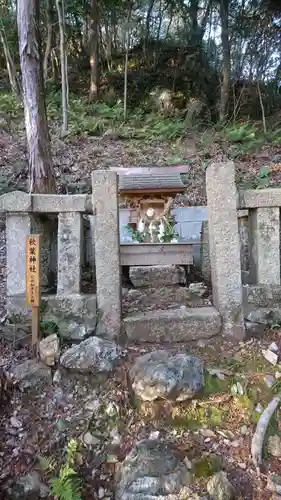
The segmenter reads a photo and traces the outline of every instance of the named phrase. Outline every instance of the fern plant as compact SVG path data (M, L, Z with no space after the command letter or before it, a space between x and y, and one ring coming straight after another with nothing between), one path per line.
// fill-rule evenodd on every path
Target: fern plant
M58 470L58 476L51 479L50 486L51 494L58 500L82 500L81 491L82 493L82 486L81 481L75 468L75 463L78 451L78 442L72 438L67 444L66 453L66 463L60 467L55 460L44 457L39 458L41 466L47 473L53 473Z

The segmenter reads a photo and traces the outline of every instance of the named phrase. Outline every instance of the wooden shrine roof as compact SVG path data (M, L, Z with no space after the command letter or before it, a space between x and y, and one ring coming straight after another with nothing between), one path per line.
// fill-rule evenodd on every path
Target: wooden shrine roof
M185 186L181 178L181 173L186 173L188 170L188 166L182 166L178 167L157 167L153 168L149 167L127 169L121 168L111 168L119 174L119 191L125 193L159 193L172 193L176 194L185 191Z
M180 177L180 174L167 174L153 175L149 175L133 176L119 176L119 191L140 191L147 190L152 191L159 190L164 191L168 190L177 191L184 191L185 187Z

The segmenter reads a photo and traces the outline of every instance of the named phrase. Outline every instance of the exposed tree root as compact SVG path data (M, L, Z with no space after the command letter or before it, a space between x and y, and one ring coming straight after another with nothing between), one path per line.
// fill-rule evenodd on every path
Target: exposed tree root
M260 474L260 468L262 464L262 454L265 435L271 418L281 401L281 391L273 398L267 407L263 412L259 420L254 434L252 439L251 450L252 459L255 466L257 470L258 474Z

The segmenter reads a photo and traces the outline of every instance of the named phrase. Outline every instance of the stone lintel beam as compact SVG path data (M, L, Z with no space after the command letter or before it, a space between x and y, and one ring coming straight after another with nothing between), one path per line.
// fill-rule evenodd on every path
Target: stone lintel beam
M0 196L0 212L14 212L18 213L22 212L45 213L80 212L83 213L92 213L92 204L91 195L84 194L70 195L44 194L34 194L30 195L21 191L14 191Z
M262 208L275 207L281 207L281 188L266 188L268 189L254 190L256 189L243 190L239 191L238 196L238 208L241 209Z

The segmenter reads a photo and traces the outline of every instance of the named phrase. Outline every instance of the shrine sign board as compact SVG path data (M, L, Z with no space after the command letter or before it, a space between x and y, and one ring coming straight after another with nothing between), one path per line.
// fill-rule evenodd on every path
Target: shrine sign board
M34 307L40 307L40 235L30 235L27 237L26 260L26 287L27 305Z

